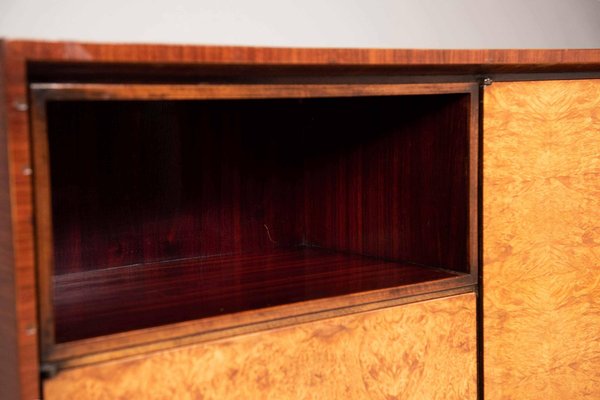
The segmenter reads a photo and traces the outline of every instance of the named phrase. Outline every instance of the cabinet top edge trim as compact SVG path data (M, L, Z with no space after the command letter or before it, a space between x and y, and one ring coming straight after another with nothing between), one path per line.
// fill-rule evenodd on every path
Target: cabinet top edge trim
M363 48L309 48L185 45L163 44L122 44L90 43L70 41L44 41L11 39L7 38L1 41L7 50L7 56L15 56L30 62L70 62L163 63L277 65L318 65L330 67L336 66L418 66L422 67L451 66L512 67L516 69L524 67L539 67L550 70L568 66L593 66L600 69L600 48L592 49L407 49Z

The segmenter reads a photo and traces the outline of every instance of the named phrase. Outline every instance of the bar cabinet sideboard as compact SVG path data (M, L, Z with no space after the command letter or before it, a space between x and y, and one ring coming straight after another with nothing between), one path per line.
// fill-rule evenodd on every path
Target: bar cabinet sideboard
M0 399L261 398L452 399L595 398L600 392L600 50L416 50L308 49L7 41L0 44Z

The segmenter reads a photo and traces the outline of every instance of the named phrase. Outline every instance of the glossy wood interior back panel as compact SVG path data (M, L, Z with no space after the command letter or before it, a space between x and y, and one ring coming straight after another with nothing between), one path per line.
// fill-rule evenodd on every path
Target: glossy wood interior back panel
M303 208L298 181L302 174L295 143L285 137L297 138L295 124L283 127L281 122L299 120L293 109L277 103L246 103L106 102L50 103L48 107L52 190L55 274L175 259L266 251L301 243L301 230L298 225Z
M399 99L393 102L380 99L368 110L353 101L336 108L336 100L325 100L320 104L313 104L311 127L319 131L310 144L315 151L305 170L304 191L306 210L305 222L306 240L311 245L396 260L402 260L469 273L469 144L470 96L423 96Z
M337 399L461 399L476 399L476 383L475 294L456 296L313 322L275 330L150 354L146 356L62 371L44 384L45 399L49 400L72 399L127 399L134 398L157 399L169 398L210 399Z
M485 89L484 98L484 287L484 387L486 399L600 399L600 80L496 83Z
M334 99L171 102L49 102L47 108L53 214L54 274L184 258L266 251L300 245L315 246L469 272L469 138L470 100L468 95L376 97Z

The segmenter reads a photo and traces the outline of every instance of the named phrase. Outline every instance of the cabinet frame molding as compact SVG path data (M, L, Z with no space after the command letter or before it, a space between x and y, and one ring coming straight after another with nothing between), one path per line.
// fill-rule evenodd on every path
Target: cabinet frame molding
M0 296L0 308L3 312L0 324L0 349L6 350L0 360L0 397L8 399L32 399L41 397L40 386L38 301L35 253L32 160L29 84L33 82L69 82L93 79L97 82L126 81L132 69L144 71L143 81L148 82L154 77L165 79L176 73L184 76L186 82L240 82L240 77L250 73L252 80L264 82L285 81L317 81L322 78L313 79L315 73L325 73L333 80L348 82L420 82L461 81L476 82L483 76L490 76L496 81L517 81L600 78L600 49L438 50L398 49L324 49L138 44L112 44L26 40L0 38L0 47L0 174L4 190L0 195L0 217L3 224L0 245L0 283L4 296ZM479 384L481 391L483 381L480 369ZM480 330L477 341L485 340ZM227 71L221 74L213 74L214 71ZM482 317L479 309L479 326Z
M395 304L439 297L475 290L478 276L479 216L478 204L479 188L479 84L475 82L461 83L365 84L102 84L76 83L34 83L30 85L32 145L33 150L34 188L38 284L40 319L40 336L42 360L49 371L86 364L125 354L137 354L150 348L167 348L204 340L208 337L227 337L249 325L254 325L254 329L274 328L314 318L324 318L373 308L386 307L390 301ZM469 142L468 245L469 273L440 280L319 299L212 317L63 343L55 343L52 297L52 269L53 263L52 216L49 155L46 121L46 105L48 101L88 100L93 101L126 101L245 99L310 98L425 95L440 95L445 94L469 94Z

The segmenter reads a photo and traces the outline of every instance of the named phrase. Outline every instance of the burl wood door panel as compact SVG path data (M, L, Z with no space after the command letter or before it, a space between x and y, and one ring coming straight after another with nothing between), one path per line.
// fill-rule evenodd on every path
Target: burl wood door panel
M45 399L248 399L476 399L476 354L475 295L470 293L461 295L344 316L150 354L146 356L63 371L44 383Z
M600 399L600 80L495 83L484 90L484 213L484 264L483 268L484 318L484 386L486 399Z

